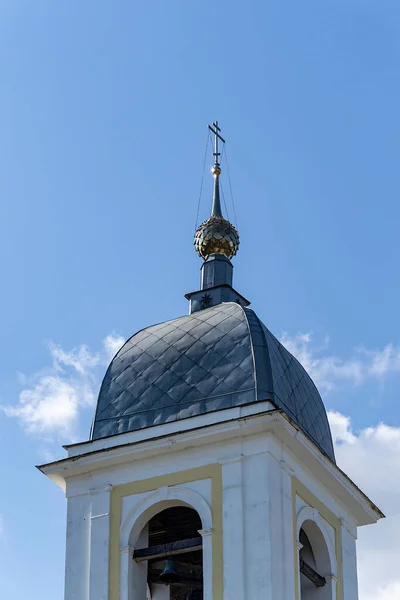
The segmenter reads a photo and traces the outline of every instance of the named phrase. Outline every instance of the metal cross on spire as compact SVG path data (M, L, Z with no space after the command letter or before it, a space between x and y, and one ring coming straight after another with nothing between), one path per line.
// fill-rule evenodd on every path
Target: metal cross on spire
M212 123L212 126L208 125L209 130L214 134L214 152L213 154L215 158L215 163L219 164L219 162L218 158L220 154L218 150L218 140L220 140L224 143L225 143L225 139L219 133L221 130L218 125L218 121L216 121Z
M215 157L215 161L213 166L211 170L214 177L214 189L212 210L211 215L218 217L223 217L222 213L220 200L219 179L221 172L219 161L219 157L220 155L218 143L220 139L224 144L225 142L224 138L219 133L221 130L218 125L218 121L214 121L212 125L208 125L209 130L214 134L214 149L213 156Z

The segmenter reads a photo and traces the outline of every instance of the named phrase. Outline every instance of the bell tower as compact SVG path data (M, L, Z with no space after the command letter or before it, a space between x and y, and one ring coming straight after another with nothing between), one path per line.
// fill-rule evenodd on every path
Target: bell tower
M322 399L307 372L260 320L244 297L233 288L233 267L231 260L239 249L239 232L223 217L219 195L220 165L218 143L224 143L218 121L210 127L215 139L213 168L214 191L211 215L195 232L195 248L202 259L200 290L188 294L189 315L145 328L130 337L112 360L101 385L90 440L66 446L67 458L38 467L66 492L67 502L65 600L357 600L356 536L358 527L374 523L384 515L336 465L330 429Z

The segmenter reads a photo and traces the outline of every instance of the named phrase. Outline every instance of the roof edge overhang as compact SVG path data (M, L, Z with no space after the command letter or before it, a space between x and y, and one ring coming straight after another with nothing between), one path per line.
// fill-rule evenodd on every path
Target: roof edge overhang
M335 463L324 454L281 409L271 409L266 411L240 417L227 419L216 424L200 426L184 431L166 434L140 441L117 444L110 447L87 452L36 467L65 491L68 478L87 476L98 470L118 466L134 461L146 459L168 452L175 452L212 443L260 433L270 433L280 440L296 459L319 481L354 518L358 526L374 523L385 516L380 510ZM116 442L119 436L114 436Z

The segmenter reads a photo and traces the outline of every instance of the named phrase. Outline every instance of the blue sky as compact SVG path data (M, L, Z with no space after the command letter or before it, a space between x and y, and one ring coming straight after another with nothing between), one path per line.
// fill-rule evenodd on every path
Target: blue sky
M249 299L264 323L302 359L321 389L339 438L341 463L393 519L360 540L361 600L394 598L393 592L382 587L386 560L395 554L387 534L399 525L400 489L383 490L384 484L357 470L360 452L382 457L376 468L400 469L400 413L398 409L400 376L399 287L400 89L400 5L397 0L264 0L204 2L165 1L139 2L3 0L0 4L0 128L0 223L2 343L0 378L2 480L0 498L0 575L4 597L55 600L63 598L63 573L65 501L60 490L35 471L34 465L62 454L61 443L88 437L98 383L113 345L142 327L187 313L185 293L198 287L200 262L192 246L208 123L218 117L225 136L242 248L235 260L235 287ZM211 204L211 158L207 159L200 216L205 219ZM368 580L367 549L379 547L383 570ZM229 189L226 176L223 182L227 198ZM25 574L21 578L21 551Z

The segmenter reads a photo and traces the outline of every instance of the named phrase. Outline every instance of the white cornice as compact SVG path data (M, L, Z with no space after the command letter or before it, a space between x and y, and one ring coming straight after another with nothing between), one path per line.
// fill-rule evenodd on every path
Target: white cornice
M107 437L73 444L64 446L68 453L68 457L79 456L85 453L101 450L131 443L143 442L148 440L167 435L172 435L178 433L216 424L222 422L265 412L269 410L275 410L275 406L267 400L263 401L258 401L247 405L220 410L158 425Z
M162 454L173 453L214 443L219 443L241 437L265 433L273 434L277 438L289 449L296 458L355 518L359 525L373 523L384 515L335 464L319 451L315 444L279 410L271 410L266 412L230 420L194 429L139 442L135 442L86 453L38 467L41 471L63 488L67 478L85 474L89 475L101 469L108 469L123 465L129 462L147 459Z

